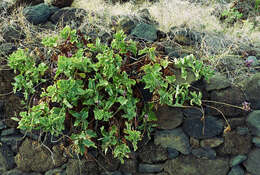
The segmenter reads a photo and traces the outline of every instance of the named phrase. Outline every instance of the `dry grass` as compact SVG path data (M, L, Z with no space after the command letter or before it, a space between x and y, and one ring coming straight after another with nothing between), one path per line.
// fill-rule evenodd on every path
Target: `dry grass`
M27 48L32 48L36 46L41 42L42 38L43 38L47 36L52 36L58 34L61 29L61 26L56 26L54 30L50 28L46 27L49 24L39 25L34 25L27 21L23 15L22 12L24 8L23 6L22 6L17 9L10 15L6 17L3 17L3 19L0 25L4 27L5 26L19 26L21 29L25 34L25 39L17 43L15 43L18 47L22 47L24 48L29 47ZM2 42L3 42L2 34L0 30L0 34Z
M204 57L203 59L207 59L212 65L216 66L223 63L222 57L231 54L234 49L238 48L241 43L248 45L251 43L260 43L260 30L259 23L256 29L252 30L252 23L250 20L235 24L233 27L227 27L219 22L218 18L212 15L212 12L218 4L213 3L209 6L202 6L182 0L161 0L157 3L151 4L148 1L137 7L132 3L116 4L114 5L105 3L104 0L75 0L72 6L82 8L97 15L93 16L90 12L85 25L85 26L90 27L86 30L91 30L91 24L97 25L103 30L112 30L108 24L111 22L111 16L134 16L138 17L137 11L140 9L147 8L152 16L159 24L159 29L167 33L172 26L184 26L193 29L197 31L206 33L213 38L217 37L222 44L223 51L222 49L220 53L214 55L210 54L210 49L217 49L215 48L208 48L206 44L200 48ZM18 24L26 34L26 39L19 46L34 48L45 36L52 36L60 32L61 27L56 27L55 30L49 30L47 29L39 31L39 26L32 25L26 20L22 14L22 6L10 16L6 18L2 19L2 25L7 25ZM226 43L232 41L232 44L227 47ZM0 33L0 41L2 39Z
M252 41L260 41L260 31L251 32L252 24L248 21L246 21L242 24L238 24L228 28L222 25L216 17L211 14L215 9L217 5L213 3L209 6L201 6L187 1L179 0L160 0L160 2L152 4L148 2L145 3L140 6L139 9L146 8L150 11L152 17L154 17L159 23L159 28L163 31L167 32L173 26L185 26L194 29L198 31L210 33L224 33L230 38L235 41L239 41L242 37ZM122 4L110 5L106 3L102 0L89 1L83 0L76 0L73 5L75 7L79 7L87 10L88 11L93 11L104 16L109 20L111 16L124 15L136 15L138 10L133 4L129 3Z
M228 27L222 24L217 17L213 15L213 12L221 6L213 1L208 1L208 5L203 6L183 0L160 0L159 2L154 4L146 3L142 4L138 9L146 8L148 9L151 15L159 24L159 29L165 32L169 31L172 26L184 26L195 30L201 32L207 33L207 36L211 38L210 42L218 42L218 46L209 48L209 45L203 40L200 50L203 54L203 59L216 67L223 65L223 71L225 68L226 62L224 58L232 53L236 50L239 50L240 45L245 45L247 46L251 43L260 42L260 29L259 24L253 29L253 22L251 20L244 21ZM107 19L108 22L112 16L122 15L137 16L139 10L130 3L111 5L104 3L103 0L90 1L82 0L77 0L74 4L75 7L80 7L89 11L93 11L104 15ZM242 65L238 65L235 72L231 73L228 71L224 71L228 78L236 85L241 86L240 84L243 79L247 79L249 75L247 69ZM219 49L218 53L211 54L210 51Z

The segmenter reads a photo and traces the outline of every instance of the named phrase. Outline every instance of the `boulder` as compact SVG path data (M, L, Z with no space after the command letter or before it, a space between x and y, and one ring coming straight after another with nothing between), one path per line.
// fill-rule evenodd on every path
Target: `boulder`
M135 28L132 30L131 35L139 39L142 39L146 41L156 41L157 39L157 30L154 26L154 25L143 23L139 23L141 24L137 24Z
M189 118L184 121L183 128L186 134L192 137L199 139L203 139L212 138L216 136L221 134L223 130L223 122L214 117L210 116L206 116L205 118L205 122L202 121L200 117Z
M234 117L243 114L244 111L240 109L230 106L224 104L229 104L237 106L242 106L242 103L245 102L246 99L242 90L236 87L231 87L226 89L216 91L212 91L210 94L210 99L211 101L215 101L216 103L210 103L210 105L216 108L222 112L226 117ZM220 115L220 113L216 110L211 110L211 114L214 115ZM216 104L218 103L216 102L225 103L223 104Z
M249 135L244 135L242 136L234 131L232 131L225 134L224 135L224 144L219 147L218 149L218 153L221 155L227 155L231 154L232 155L247 154L250 150L252 145L251 140L251 136Z
M240 164L246 160L247 158L247 156L245 155L238 155L234 157L230 160L230 166L233 167L234 167Z
M228 121L230 125L232 130L237 128L238 127L245 126L246 120L246 118L244 117L238 117L236 118L228 118Z
M58 10L56 8L56 10L49 6L49 5L42 3L34 6L30 6L23 9L23 14L27 20L31 23L36 25L46 23L48 19L53 12L54 11Z
M167 160L167 152L166 148L162 148L164 147L154 145L151 141L150 143L149 143L141 148L138 152L138 156L141 161L145 163L151 163L149 164L161 162Z
M205 159L215 159L216 157L216 151L210 148L195 148L197 149L192 149L192 153L195 157Z
M201 140L200 145L202 146L200 147L209 148L215 148L219 146L223 143L224 143L224 139L222 138L208 138L210 139L205 139Z
M184 116L188 118L198 117L202 117L203 115L201 111L199 109L195 108L184 108L183 111Z
M10 148L5 144L1 144L0 149L0 174L2 174L2 173L11 169L15 167L14 154Z
M157 122L156 120L157 126L157 128L164 129L173 129L177 127L182 123L183 119L183 114L181 110L177 108L174 108L166 106L160 106L156 112L155 113L157 117Z
M260 173L260 168L259 164L260 160L260 149L256 149L252 150L248 155L248 159L242 164L246 167L246 170L254 175L259 175Z
M54 155L51 155L50 151L45 148L46 147L40 146L36 141L28 140L30 139L25 139L25 140L20 147L18 153L15 157L15 161L19 169L25 172L31 172L29 171L40 172L44 172L62 165L67 161L66 158L63 157L62 152L59 148L58 146L54 146L52 151Z
M241 166L234 166L236 167L232 167L231 171L227 174L229 175L244 175L245 173L243 169L242 170Z
M260 136L260 110L256 110L252 112L248 115L247 122L248 125L252 134L256 136Z
M168 160L164 165L164 171L172 175L227 175L229 169L228 160L228 159L217 158L217 159L212 160L195 158L194 156L180 156L175 159L172 160Z
M170 130L156 131L155 134L154 142L156 145L160 145L165 148L170 148L175 149L185 155L189 154L191 150L188 137L186 135L181 128L177 128L177 129Z
M260 109L260 98L259 94L260 90L260 73L256 73L256 74L252 76L246 84L245 87L245 93L248 99L251 104L252 109Z
M224 89L230 87L231 85L230 81L223 75L219 74L216 74L212 76L209 80L209 82L206 82L205 88L209 93L209 91L218 90Z

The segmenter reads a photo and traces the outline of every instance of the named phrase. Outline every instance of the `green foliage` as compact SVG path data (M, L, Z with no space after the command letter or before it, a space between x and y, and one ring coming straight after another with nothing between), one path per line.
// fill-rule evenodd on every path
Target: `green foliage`
M260 6L260 0L255 0L255 9L258 10Z
M13 83L14 88L14 94L17 90L19 91L24 90L24 96L26 100L28 99L29 95L34 93L36 91L35 90L34 86L39 83L41 82L45 82L46 80L42 78L45 72L48 68L48 67L45 63L41 63L37 65L36 66L36 62L35 58L30 57L28 53L28 51L20 49L18 49L18 50L9 56L8 64L15 72L16 74L18 71L18 75L15 78L15 83Z
M154 121L156 121L156 117L153 111L155 105L181 106L188 103L191 105L201 105L202 93L191 90L190 84L186 83L177 83L176 78L173 73L172 69L180 69L182 78L187 79L187 71L192 71L197 80L204 78L208 79L212 72L208 67L204 65L192 55L175 61L170 61L163 59L158 59L155 48L145 48L138 50L137 43L131 40L126 40L126 35L121 31L117 32L114 36L111 46L101 43L98 38L94 44L88 40L79 32L72 30L66 26L61 32L59 36L44 39L42 42L46 47L53 47L60 50L57 60L52 60L52 67L47 67L45 63L36 64L35 59L27 57L25 50L19 50L9 57L9 65L16 71L20 71L15 80L14 89L22 90L26 91L25 97L27 100L29 94L36 93L35 90L29 90L28 87L32 87L39 82L44 82L43 76L51 77L49 81L44 84L41 91L37 91L39 95L38 104L29 107L28 110L20 113L20 118L13 118L19 122L19 128L30 131L34 129L49 132L54 135L59 136L64 134L65 130L72 130L70 138L77 153L85 154L88 148L100 148L106 153L111 150L113 155L123 162L130 152L137 150L137 144L142 138L145 132L149 134ZM143 96L137 93L147 88L152 95L152 100L144 103ZM140 64L131 63L132 56L140 62ZM138 89L139 82L145 85L144 89Z
M229 23L233 23L242 18L243 16L243 14L239 12L239 11L234 8L232 8L228 10L224 10L222 14L221 15L223 19L224 17L225 21L225 22Z
M160 63L153 63L148 64L143 67L145 74L142 79L145 84L145 89L147 89L154 94L158 95L160 104L165 104L171 106L182 106L186 101L190 101L190 105L195 104L201 106L201 101L202 95L200 92L198 93L189 90L190 85L186 83L181 83L183 84L176 83L176 78L174 75L168 76L163 76L162 70L167 68L169 66L170 62L166 60L160 60ZM178 59L175 59L174 63L175 67L181 69L181 77L186 80L188 75L187 71L190 70L194 73L196 80L200 80L203 76L207 81L212 74L213 76L213 71L211 70L200 61L196 59L193 55L191 55L186 57ZM149 55L155 55L154 53Z
M59 136L58 135L64 130L64 126L65 112L65 108L62 108L54 107L50 110L46 103L41 103L37 105L32 107L29 111L21 112L20 115L22 117L19 121L19 128L23 130L32 131L33 129L37 130L41 130L44 132L49 132L53 135Z

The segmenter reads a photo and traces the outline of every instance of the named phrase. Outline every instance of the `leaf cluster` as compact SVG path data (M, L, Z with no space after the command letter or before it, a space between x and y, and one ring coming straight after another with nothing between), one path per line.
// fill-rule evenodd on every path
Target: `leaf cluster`
M24 50L19 50L9 57L9 65L15 70L21 73L15 78L14 89L26 90L25 99L27 99L29 94L35 93L35 90L29 91L27 83L32 87L39 82L44 82L43 76L51 77L49 82L44 84L39 92L39 96L38 103L31 106L25 111L20 113L20 118L13 118L19 122L19 128L30 131L35 129L50 133L57 136L61 136L67 134L76 152L83 155L91 148L100 148L106 153L110 150L117 159L120 159L122 163L131 151L136 151L138 147L138 143L146 132L149 133L153 124L156 119L154 112L155 105L181 106L187 102L191 105L201 105L202 94L196 91L192 91L189 83L177 83L173 69L180 69L182 78L187 79L187 71L193 71L197 81L203 77L207 78L212 75L212 71L193 56L189 56L178 60L172 61L162 58L156 55L156 48L139 48L138 43L127 39L125 34L121 31L116 33L110 45L101 43L98 37L94 43L78 31L66 27L61 31L60 35L43 39L42 43L47 47L56 49L52 54L50 67L45 63L36 64L33 58L29 58ZM152 98L148 102L144 100L143 91L148 91ZM144 88L140 88L139 84L144 84ZM20 83L20 79L25 82L25 85Z

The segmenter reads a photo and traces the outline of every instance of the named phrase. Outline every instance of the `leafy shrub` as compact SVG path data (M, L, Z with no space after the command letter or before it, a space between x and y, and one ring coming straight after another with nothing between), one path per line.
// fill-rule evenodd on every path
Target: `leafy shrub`
M221 15L221 16L224 20L225 22L233 24L233 23L237 21L243 17L243 13L240 13L237 9L233 8L232 8L228 10L224 10L222 14Z
M255 0L255 10L258 10L260 6L260 0Z
M170 61L156 56L155 48L142 48L135 42L127 39L122 30L116 33L110 45L102 44L98 38L93 43L85 36L78 31L65 27L61 32L59 36L50 37L43 39L42 43L50 49L51 58L47 59L42 63L36 64L36 59L29 57L28 50L18 50L9 57L9 66L19 73L15 78L14 90L24 90L24 95L26 99L33 94L32 98L36 98L37 103L29 106L27 111L21 112L20 117L12 119L19 121L19 128L27 131L38 130L45 132L49 132L56 136L69 135L69 140L76 152L84 155L90 147L97 148L101 148L104 152L111 151L115 157L123 161L132 150L137 150L137 144L145 133L149 134L150 131L156 118L153 112L155 105L183 106L184 104L197 105L201 106L201 92L191 90L190 84L186 83L178 83L172 69L180 69L182 78L186 80L188 71L193 72L197 80L204 78L208 79L212 75L212 71L206 66L192 55L174 61ZM34 85L42 81L40 88L34 89ZM147 92L152 97L148 100L144 97ZM48 78L48 81L43 80Z
M17 91L24 90L24 95L25 99L28 99L29 95L35 92L34 87L34 85L40 82L45 82L45 80L40 77L43 76L45 72L48 68L46 64L45 63L41 63L37 65L36 64L36 59L34 58L29 57L29 56L24 50L18 49L17 51L12 54L9 58L9 65L15 72L15 74L18 69L19 73L15 78L15 83L13 83L14 89L15 94L16 92Z

